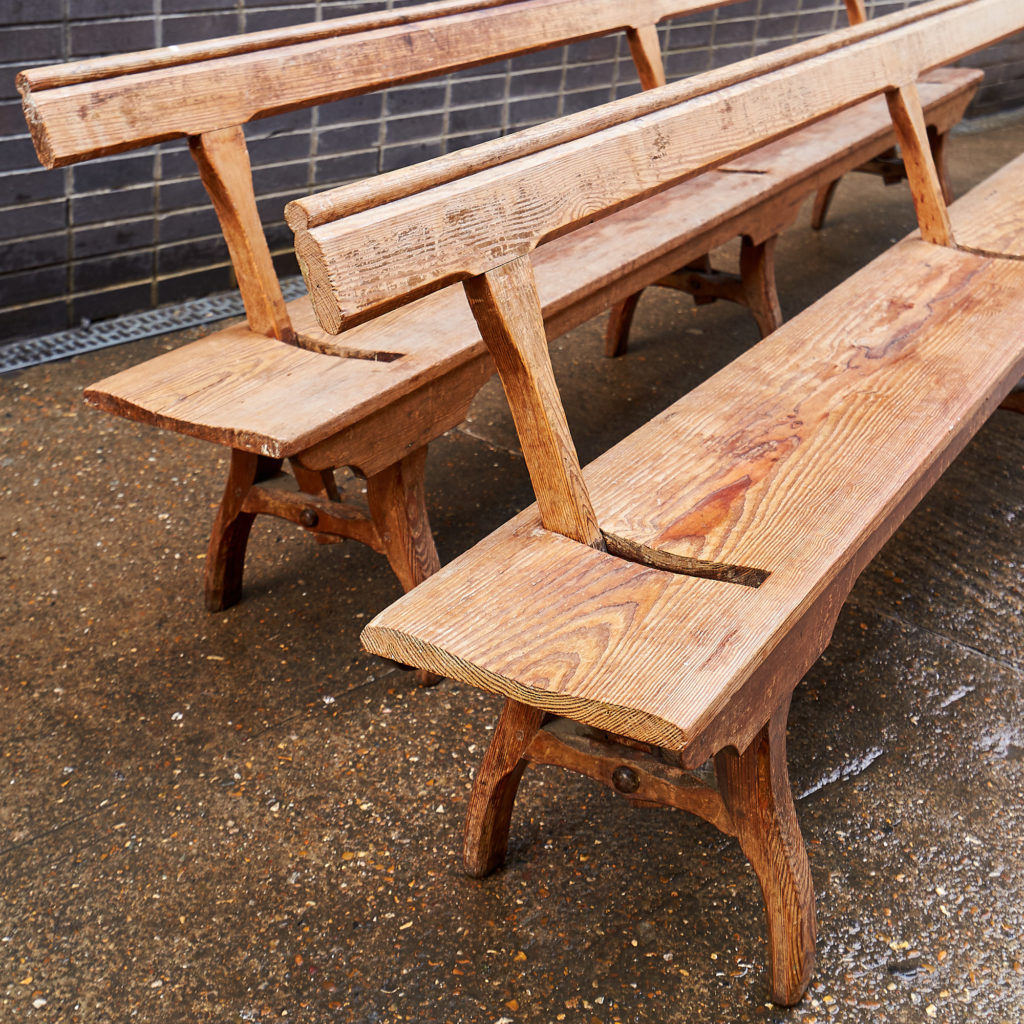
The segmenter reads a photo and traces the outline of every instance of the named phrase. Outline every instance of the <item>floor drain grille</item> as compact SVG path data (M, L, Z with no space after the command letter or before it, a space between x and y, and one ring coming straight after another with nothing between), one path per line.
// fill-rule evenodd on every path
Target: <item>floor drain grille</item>
M175 305L128 315L90 325L0 346L0 374L105 348L241 315L245 312L238 292L225 292ZM286 301L301 297L306 291L302 277L295 276L282 280L282 290Z

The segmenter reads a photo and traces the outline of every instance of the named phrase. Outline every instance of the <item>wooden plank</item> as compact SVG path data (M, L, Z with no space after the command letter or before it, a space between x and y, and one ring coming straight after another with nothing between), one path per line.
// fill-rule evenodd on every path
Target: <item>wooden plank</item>
M468 148L406 168L375 176L372 180L354 182L291 202L286 209L286 218L293 230L312 228L518 158L574 140L699 95L727 87L811 57L824 55L853 40L870 38L921 17L919 8L888 15L840 34L824 36L678 82L662 92L649 92L527 129L491 143ZM930 10L953 8L974 0L934 0Z
M772 572L759 588L660 573L569 542L541 529L535 508L529 509L374 620L362 636L367 649L635 739L681 748L696 740L824 593L836 612L858 571L940 472L1024 371L1024 343L1016 326L1024 312L1024 268L1019 261L995 261L909 239L904 241L587 468L584 473L602 527L706 558L722 555ZM708 755L698 743L693 757Z
M257 209L246 142L242 129L236 126L190 138L190 149L199 169L201 179L215 209L228 247L250 328L257 333L289 342L295 342L295 333L291 325Z
M444 74L496 59L655 23L667 16L701 10L738 0L587 0L512 0L502 4L454 5L451 11L434 11L428 19L384 24L378 27L334 25L325 38L315 29L307 37L293 29L280 30L279 43L263 35L253 48L244 40L199 44L186 54L186 63L169 66L167 51L157 51L151 67L145 54L127 62L131 72L107 79L87 68L84 82L76 82L74 70L56 76L46 68L23 72L17 77L25 112L41 163L51 168L180 136L196 135L275 114L423 78Z
M950 215L958 242L962 247L976 252L1020 258L1024 258L1024 155L1011 161L952 205Z
M869 37L834 50L827 58L812 58L710 95L700 96L646 116L344 219L296 233L296 247L321 325L332 334L404 301L460 279L477 276L534 248L538 243L734 157L759 144L870 95L913 82L922 70L947 62L1024 27L1024 8L1013 0L981 0L951 8L941 0L912 9L929 15L879 37ZM660 96L674 96L676 85L657 91ZM853 36L862 29L852 29L835 36ZM692 79L680 92L693 90Z
M938 245L949 246L955 244L945 198L945 191L933 158L919 95L914 83L907 83L885 93L893 123L899 138L902 156L912 194L921 235L925 240Z
M433 381L438 386L418 399L427 435L432 422L448 424L440 412L448 390L447 377L487 353L460 287L456 285L338 336L327 335L317 323L308 298L288 304L290 317L307 353L252 338L236 327L191 344L91 386L86 400L102 409L226 445L287 457L349 430ZM892 134L880 96L729 164L729 173L712 172L540 247L532 256L549 339L598 314L612 302L740 233L773 232L818 185L820 176L857 166L873 147L888 145ZM942 113L942 122L956 121L981 73L949 68L921 87L925 104ZM347 357L333 360L314 357L317 349Z
M600 548L604 544L585 485L554 377L548 353L541 306L528 256L502 265L483 277L466 281L466 294L482 336L495 363L507 395L545 527L584 544Z

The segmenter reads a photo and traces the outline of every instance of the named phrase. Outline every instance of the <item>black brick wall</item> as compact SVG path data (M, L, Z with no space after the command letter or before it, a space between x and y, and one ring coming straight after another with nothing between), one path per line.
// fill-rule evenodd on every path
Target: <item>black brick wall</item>
M223 290L233 284L226 249L184 141L51 171L39 168L24 123L13 78L20 68L324 19L405 4L400 0L292 0L1 0L0 17L0 343ZM397 167L637 91L638 87L624 38L605 38L474 69L453 76L257 122L247 127L260 211L283 272L295 272L281 211L289 199L345 181ZM680 19L660 28L669 78L677 78L740 59L846 24L841 0L748 0L733 6ZM980 116L1024 105L1024 38L1017 38L985 52L970 63L986 68L987 79L969 115ZM868 0L872 16L910 6L914 0Z

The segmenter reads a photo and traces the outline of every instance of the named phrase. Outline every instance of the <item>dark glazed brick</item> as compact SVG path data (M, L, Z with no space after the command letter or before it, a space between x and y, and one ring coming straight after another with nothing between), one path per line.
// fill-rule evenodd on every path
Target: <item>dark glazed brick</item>
M231 35L241 31L238 25L238 0L161 0L161 9L164 15L168 15L206 11L221 11L226 10L235 12L236 26Z
M711 45L713 34L713 28L710 23L702 24L692 24L682 23L671 27L664 47L667 51L688 50L698 48L705 48Z
M442 145L439 141L425 142L390 147L383 150L381 156L381 171L387 171L402 167L441 155L442 151Z
M0 245L0 275L36 268L63 264L67 255L67 244L65 232L20 240L16 244Z
M554 95L515 100L509 104L509 122L511 126L518 127L540 123L558 116L560 101L558 96Z
M0 136L6 136L20 134L26 131L26 124L21 103L15 100L0 103Z
M8 274L0 277L0 306L8 306L21 305L56 296L63 295L67 282L67 273L63 266L40 268L23 272Z
M308 188L310 175L308 161L296 164L283 164L276 166L258 168L254 169L253 180L257 196L269 193L289 191L300 191Z
M78 226L106 221L126 219L153 213L155 188L151 187L123 190L81 197L73 197L71 203L71 217L73 225Z
M4 310L2 320L2 336L5 341L12 341L49 334L67 329L70 325L68 317L67 302L60 300Z
M535 71L511 75L509 86L509 96L519 98L540 95L554 94L560 89L562 80L562 69L539 72Z
M441 110L444 106L447 94L447 88L443 83L439 85L425 84L412 87L394 88L384 92L384 109L386 117L403 116Z
M120 20L109 21L84 22L71 25L71 57L95 56L114 53L125 53L155 47L155 27L152 20Z
M296 133L298 134L277 135L263 139L252 140L248 145L251 165L255 168L265 164L304 162L309 161L311 148L310 133Z
M171 243L214 234L220 231L219 221L211 205L203 209L192 210L159 216L157 226L159 243Z
M503 108L499 106L479 106L453 110L449 113L448 132L450 136L462 135L474 132L478 132L493 128L500 128L503 121Z
M276 273L280 278L299 275L299 268L293 250L289 249L285 251L277 253L273 258L273 263Z
M62 199L58 201L33 205L16 206L6 209L0 210L0 239L15 239L62 230L66 227L66 201ZM16 245L16 241L7 244Z
M0 206L37 202L49 199L63 198L64 190L64 177L61 172L41 169L33 171L15 172L0 176Z
M222 14L200 14L192 16L162 18L162 45L174 45L235 35L238 33L238 18L234 12Z
M89 19L112 18L146 15L152 15L154 10L153 0L66 0L68 7L68 16L71 21Z
M229 260L228 246L221 235L209 238L194 240L171 246L161 246L157 251L157 273L161 276L174 275L184 272L209 267Z
M366 121L376 121L382 116L383 106L383 95L379 93L350 97L318 107L318 121L320 125L351 123Z
M312 128L312 110L309 108L292 111L257 120L246 125L245 130L246 138L253 141L295 133L303 133L308 135Z
M80 261L74 265L72 273L73 281L73 290L77 292L96 290L113 286L149 279L153 272L153 257L151 252L141 252L107 256L97 259Z
M236 289L231 266L210 268L200 271L157 280L157 303L161 305L180 302L194 298Z
M245 18L245 32L252 32L303 24L315 21L315 8L311 6L290 8L255 11L246 11ZM248 0L250 5L253 0Z
M23 24L38 24L43 22L63 20L63 0L5 0L0 17L0 26Z
M499 129L488 132L481 132L465 135L456 136L447 138L445 142L445 147L447 152L452 152L489 141L501 137L502 133Z
M601 90L593 90L568 94L564 97L563 114L570 114L593 108L607 101L610 95L607 89Z
M154 152L150 151L144 155L133 155L122 157L99 159L72 166L73 187L77 193L104 191L127 186L145 185L153 182L156 172L156 160Z
M30 138L26 135L22 137L7 138L0 142L0 172L30 170L38 169L39 165L35 150Z
M379 122L374 122L327 130L322 130L318 133L317 148L317 158L329 155L369 149L378 146L381 140L381 126Z
M453 108L465 105L483 103L494 103L503 101L505 97L508 79L504 76L461 80L452 82L450 92L450 103Z
M751 43L755 35L755 23L751 20L737 21L720 22L715 28L715 42L716 46L741 43Z
M166 212L172 210L205 206L209 204L209 198L199 178L192 180L188 180L159 184L159 212Z
M144 310L151 309L152 285L147 282L103 291L89 295L81 295L73 298L71 317L73 323L78 324L84 321L93 322Z
M21 28L4 28L0 33L0 62L8 62L17 63L19 67L26 67L36 62L45 62L61 59L63 52L63 27L58 24Z
M588 88L606 87L610 89L615 77L615 63L610 63L578 65L567 68L565 72L564 88L570 92Z
M407 118L391 119L385 122L385 143L390 145L417 140L438 139L444 131L444 114L438 113Z
M378 172L380 161L380 152L378 148L370 151L316 159L314 166L314 182L318 188L330 187L349 181L368 177Z
M151 246L154 242L154 225L151 217L95 227L79 229L72 232L72 251L74 259L80 259Z

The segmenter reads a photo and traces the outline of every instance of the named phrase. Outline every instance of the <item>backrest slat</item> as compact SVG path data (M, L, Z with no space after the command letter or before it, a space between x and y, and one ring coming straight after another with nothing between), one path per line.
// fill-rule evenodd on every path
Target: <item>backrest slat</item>
M61 78L29 70L18 77L25 112L41 162L50 168L182 136L196 135L280 113L566 43L653 24L667 17L735 3L739 0L587 0L512 0L501 4L476 4L423 20L296 42L294 31L284 30L278 44L225 54L211 43L209 59L194 51L182 65L166 66L166 51L157 51L156 65L142 69L136 61L132 73L68 84L53 84Z
M722 163L762 143L871 96L912 84L922 71L949 62L1024 28L1024 5L1018 0L932 0L907 12L915 15L889 31L865 33L866 25L832 35L837 44L828 55L804 59L710 94L691 95L715 76L703 76L659 90L657 98L670 105L623 123L344 219L296 233L296 247L319 320L332 334L451 282L477 276L526 253L543 241ZM647 109L643 95L610 105L618 114ZM747 69L763 66L763 58L754 58ZM590 116L599 124L607 107Z
M846 30L811 39L802 43L717 69L674 84L671 89L646 93L546 123L488 143L464 149L405 168L334 188L290 203L286 209L286 219L294 231L316 227L520 157L562 144L703 94L722 89L815 56L821 56L850 43L883 33L921 18L918 8L912 8ZM939 11L960 6L972 0L934 0Z

